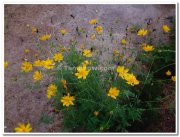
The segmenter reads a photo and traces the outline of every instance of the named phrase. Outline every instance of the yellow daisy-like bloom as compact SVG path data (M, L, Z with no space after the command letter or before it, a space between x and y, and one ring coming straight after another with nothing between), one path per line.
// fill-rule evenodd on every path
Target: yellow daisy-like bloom
M87 65L91 65L91 61L85 60L83 63L82 61L82 65L89 66Z
M86 79L86 78L89 73L91 71L86 69L86 65L84 65L81 67L82 66L77 67L77 73L75 73L75 76L79 79L84 78L82 79Z
M30 123L27 124L27 125L20 123L19 126L14 129L16 133L17 132L31 132L32 130Z
M63 57L61 53L56 53L53 58L54 58L54 61L59 62L61 62L63 59Z
M7 69L9 64L6 60L4 63L4 69Z
M92 57L92 54L90 50L85 49L84 51L83 49L83 56L88 57Z
M137 34L138 36L142 36L143 37L147 35L148 34L148 30L142 29L140 29Z
M126 45L126 40L124 39L122 39L121 42L122 45Z
M116 48L114 51L114 56L116 56L120 53L119 52Z
M169 26L165 25L162 26L163 32L168 33L170 30Z
M63 106L69 107L70 105L74 105L74 102L73 101L75 100L73 96L70 96L69 92L68 94L60 99L61 100L59 101L63 103Z
M90 36L91 40L95 40L96 36L97 35L93 34Z
M39 71L35 71L33 75L34 82L40 81L43 77L42 73Z
M39 39L39 40L44 41L46 41L50 39L51 38L51 34L45 34L47 35L42 35Z
M131 74L127 73L124 78L126 79L124 80L128 81L126 83L132 86L140 84L139 83L139 82L133 74Z
M94 111L94 115L97 116L99 115L99 111Z
M33 68L31 63L26 61L24 63L23 61L21 68L22 72L28 72L32 71Z
M24 51L27 55L30 51L29 49L25 49Z
M43 62L43 67L46 69L53 69L55 64L53 61L54 60L48 59L44 61Z
M154 50L154 47L151 45L142 44L142 47L145 52L150 52Z
M56 95L57 89L56 85L52 84L51 83L48 87L47 92L47 98L50 99Z
M115 87L112 88L111 87L107 95L113 98L114 99L116 99L119 94L120 91Z
M103 32L103 27L101 26L97 26L95 29L97 33L98 34L102 34Z
M67 81L63 79L62 78L61 82L63 86L63 88L67 90Z
M122 77L120 78L125 79L126 74L128 73L129 69L125 69L125 67L123 66L118 66L117 69L118 74L119 72L119 77Z
M171 71L169 69L166 73L167 76L171 76Z
M37 61L34 61L33 66L36 67L42 67L43 65L43 61L39 60L35 60Z
M176 76L172 76L171 78L173 82L174 81L175 83L176 79Z
M89 21L89 24L94 25L98 22L97 21L96 19L93 19Z
M36 27L32 27L31 30L32 33L35 34L39 31L38 30Z
M65 29L61 29L63 30L60 30L60 32L63 36L68 33L67 32Z

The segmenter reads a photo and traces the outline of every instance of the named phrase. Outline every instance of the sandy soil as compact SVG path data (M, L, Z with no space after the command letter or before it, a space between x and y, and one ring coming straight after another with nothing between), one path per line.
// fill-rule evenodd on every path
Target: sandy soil
M25 58L32 62L35 58L34 54L38 53L35 47L38 41L36 36L32 34L30 28L26 25L34 26L38 28L39 34L49 33L53 33L55 37L58 36L58 30L63 28L67 29L70 33L63 41L65 45L68 45L69 40L76 38L78 39L78 44L84 43L84 39L81 37L76 37L75 28L78 26L84 28L89 29L88 21L93 18L97 18L100 23L101 23L107 32L112 26L113 32L118 39L122 39L126 35L125 30L128 25L137 24L141 24L146 23L148 18L164 18L170 16L174 16L175 12L174 6L170 5L5 5L5 21L4 25L5 33L5 60L9 62L9 70L5 71L5 124L5 132L12 132L19 122L30 122L33 128L33 132L59 132L61 129L62 118L61 114L56 114L51 106L51 102L49 102L45 95L46 91L46 87L37 90L33 90L32 87L26 88L32 80L29 74L24 80L20 71L21 61ZM57 122L49 123L41 122L42 114L44 114L51 118ZM63 40L57 40L56 37L51 41L55 41L58 45ZM30 52L28 55L25 55L24 50L29 48ZM106 40L106 45L112 46L112 43ZM160 23L167 22L165 20Z

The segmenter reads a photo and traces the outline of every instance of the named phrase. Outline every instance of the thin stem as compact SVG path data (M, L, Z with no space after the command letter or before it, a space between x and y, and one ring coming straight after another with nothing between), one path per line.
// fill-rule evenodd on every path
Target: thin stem
M143 85L142 91L143 90L147 80L151 70L152 66L154 62L154 57L153 60L150 66L147 76Z
M170 64L169 64L160 68L153 72L154 73L155 73L167 67L175 64L176 63L172 63Z

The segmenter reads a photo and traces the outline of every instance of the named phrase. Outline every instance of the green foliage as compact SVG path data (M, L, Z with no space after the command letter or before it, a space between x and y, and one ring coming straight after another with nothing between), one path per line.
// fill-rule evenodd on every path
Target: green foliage
M45 114L42 114L41 119L40 117L39 123L43 123L49 125L47 124L52 124L53 122L53 118Z
M145 110L142 116L142 121L144 122L139 123L139 127L143 128L144 127L157 122L160 118L159 113L159 109L160 103L163 99L163 91L164 85L168 84L171 80L171 76L166 76L166 73L169 69L174 77L175 73L175 51L176 53L175 44L175 37L171 37L174 35L174 30L172 29L170 34L169 35L169 36L171 40L169 43L159 43L153 52L142 53L137 56L136 60L139 60L142 64L146 66L147 71L146 72L142 72L139 74L139 78L143 80L143 82L142 80L143 86L138 90L140 91L139 98L141 101L141 108L144 108ZM134 130L138 131L143 129L136 128L137 124L135 124L135 126L130 130ZM170 106L170 110L172 110L171 108Z
M96 70L91 70L89 74L85 80L77 79L74 74L75 74L76 70L65 70L63 69L58 71L55 75L56 78L55 83L58 87L58 92L54 99L55 99L54 103L54 107L58 110L62 110L64 117L63 122L64 120L64 131L86 131L90 132L111 131L123 131L125 132L132 122L139 121L141 120L142 109L138 109L140 102L136 93L131 92L131 87L122 79L116 76L118 74L110 69L107 73ZM74 64L71 66L76 66L80 64L84 59L82 55L77 53L76 49L72 47L68 54L67 58L71 58L72 56L76 55L76 62L72 59L67 59L68 64ZM69 93L75 97L75 105L67 108L60 104L60 98L62 98L65 94ZM115 100L108 96L107 97L107 93L111 87L117 87L120 91L119 97ZM68 86L68 91L65 90L60 82L61 79L66 79ZM98 111L99 113L96 117L94 114L95 111ZM92 64L96 64L92 58Z
M97 67L105 63L100 64L100 57L104 51L95 47L95 43L88 43L90 47L90 51L96 54L91 58L83 56L83 51L77 48L77 41L71 41L70 49L62 54L64 58L62 62L57 64L52 75L54 79L53 84L57 85L57 92L53 98L53 106L56 112L61 112L63 115L63 131L70 132L118 132L143 131L142 129L159 119L158 108L163 98L162 93L164 84L169 83L170 78L165 75L166 70L171 70L173 77L175 74L175 49L174 30L168 35L172 41L163 43L159 42L156 43L157 47L155 45L153 51L141 51L136 58L134 64L127 62L137 55L137 49L129 47L129 50L127 47L132 41L127 38L127 45L121 48L122 53L117 52L118 55L114 55L114 60L107 62L106 66L115 66L115 64L129 69L129 72L120 72L125 73L124 76L119 76L116 70L117 66L113 69L105 71L91 68L93 67ZM77 71L77 66L82 66L85 61L92 62L85 67L90 71L85 79L80 79L75 75ZM62 99L70 94L73 99L74 99L72 104L68 106L62 103ZM108 94L110 89L114 87L119 90L118 95L114 98ZM40 121L47 124L52 122L52 119L45 115L43 115ZM139 25L134 25L130 29L131 33L136 33L142 27ZM150 36L143 39L147 43L153 43L154 38ZM138 68L134 65L137 61L143 66L143 69L137 72ZM77 26L76 31L79 36L85 31ZM113 28L110 28L109 35L112 41L114 40L113 33ZM134 85L129 84L137 78L138 83ZM61 80L66 80L67 83L66 88ZM53 42L49 47L55 48ZM100 36L98 40L105 40ZM45 73L51 74L50 70ZM125 78L130 77L128 82ZM127 56L127 50L129 51ZM173 112L172 108L170 111Z
M133 27L130 28L130 30L132 33L136 33L141 27L139 24L135 24L131 26Z

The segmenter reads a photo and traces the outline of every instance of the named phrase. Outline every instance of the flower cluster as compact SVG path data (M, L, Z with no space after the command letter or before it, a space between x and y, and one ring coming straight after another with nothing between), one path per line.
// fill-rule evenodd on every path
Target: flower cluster
M131 74L127 72L129 72L129 69L127 69L123 66L119 66L118 65L117 70L119 77L120 77L125 80L126 80L126 83L132 86L140 84L139 83L139 82L136 78L131 72Z
M133 114L137 116L135 120L140 120L140 116L142 109L139 109L138 102L140 102L139 97L135 98L136 93L136 89L141 90L140 88L143 84L146 85L143 78L144 74L138 72L132 67L128 63L133 61L132 56L128 58L126 56L126 52L131 44L131 40L125 35L116 42L123 48L113 47L113 51L109 52L115 59L109 62L105 62L106 65L113 65L118 64L116 70L109 70L106 74L101 72L98 70L91 70L90 67L96 67L100 65L99 62L100 60L98 56L103 50L101 52L101 47L97 50L93 47L97 40L101 40L102 34L105 32L97 19L93 19L88 22L95 32L85 36L91 40L85 47L85 44L80 45L80 50L76 45L76 41L72 40L70 47L65 47L63 44L54 48L54 43L50 46L52 51L49 52L51 56L43 57L39 56L39 52L35 55L36 59L32 63L27 59L21 64L21 71L27 73L31 74L34 84L42 84L45 80L47 74L51 82L48 82L48 85L45 96L50 100L55 102L53 106L63 108L61 112L65 112L68 120L75 123L75 125L69 125L74 128L77 123L82 123L81 118L86 120L88 117L88 125L90 129L94 126L96 126L94 132L98 130L103 131L108 130L108 128L112 128L110 124L117 126L118 125L123 126L119 129L125 129L129 126L120 125L122 121L126 122L127 124L134 120ZM152 31L145 28L138 29L135 32L135 36L142 40L141 47L144 55L149 55L144 59L148 62L147 57L152 57L156 50L156 45L152 42L146 40ZM15 132L31 132L32 130L30 123L26 124L19 124L19 126L15 128ZM49 42L42 42L50 40L52 34L46 34L37 37L41 42L46 44ZM173 73L171 69L165 72L166 77L175 82L177 77L173 75ZM61 28L58 35L62 38L66 38L66 35L71 32ZM163 25L161 29L165 33L172 32L168 25ZM72 66L76 68L75 70L70 70L58 69L59 67L63 67L65 66ZM38 33L38 29L35 27L30 27L33 34ZM24 52L26 56L30 55L31 53L29 49L25 49ZM8 61L4 61L4 69L8 69ZM80 116L80 121L76 122L75 118L79 118ZM88 46L90 45L94 45L90 48ZM124 54L121 50L125 50ZM135 89L135 85L139 85ZM139 83L141 79L142 84ZM92 125L93 122L97 124ZM109 120L105 122L104 120ZM74 118L72 121L71 118Z

